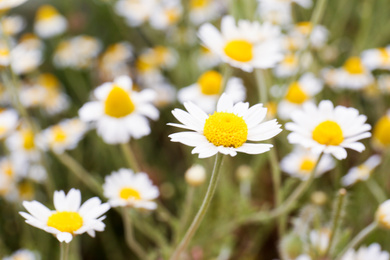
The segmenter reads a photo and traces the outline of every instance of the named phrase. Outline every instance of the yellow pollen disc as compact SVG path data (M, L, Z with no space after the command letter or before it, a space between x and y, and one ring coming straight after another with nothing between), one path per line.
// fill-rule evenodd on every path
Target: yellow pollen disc
M119 193L120 198L121 198L125 200L131 199L140 200L141 198L141 197L140 193L136 190L132 188L127 187L120 190L120 195Z
M33 198L34 194L34 187L31 183L25 182L23 182L19 184L18 187L19 194L21 197L22 198L26 200L31 200Z
M297 60L295 56L296 55L289 53L291 54L288 54L285 56L283 61L282 62L287 65L291 66L295 66L297 62Z
M343 67L344 67L345 70L351 74L361 74L364 72L364 68L360 58L358 57L350 57L345 63Z
M312 26L311 22L307 21L305 22L301 22L297 23L297 28L299 31L301 33L305 35L306 35L310 34L312 30Z
M0 126L0 135L2 135L7 132L8 128L4 127L5 126Z
M163 46L156 46L155 48L154 46L153 52L154 58L157 65L163 65L167 60L168 55L169 57L169 49Z
M381 145L386 146L390 146L390 117L388 116L382 116L376 124L373 131L373 136L374 140L380 143Z
M130 94L120 87L114 85L114 86L108 95L106 100L105 101L105 114L110 115L108 116L119 118L124 117L130 114L134 111L135 107L135 106L130 97Z
M325 145L338 145L343 142L344 139L342 130L338 123L328 120L323 122L316 126L312 133L312 138L319 143Z
M9 56L9 52L10 54L9 49L5 48L1 48L0 51L0 56Z
M204 73L200 76L198 80L198 84L200 88L202 93L206 95L215 95L219 94L221 90L222 82L223 78L221 74L215 71L211 70Z
M48 5L43 5L45 6L40 7L37 12L36 17L37 20L41 20L50 19L54 17L59 15L58 11L52 6Z
M315 163L312 159L308 158L304 158L301 163L300 166L300 170L303 171L308 172L312 171L313 167L314 169Z
M65 211L61 212L58 212L54 213L48 218L47 222L47 226L53 227L54 228L62 232L67 232L72 234L83 226L83 219L78 212L71 212Z
M142 58L142 55L140 58L136 60L136 64L135 65L137 69L138 70L142 72L143 72L153 69L155 67L154 64L153 64L146 59Z
M178 21L180 17L180 14L178 10L176 9L169 9L165 11L165 16L166 14L169 23L172 24Z
M382 63L387 64L390 62L390 54L387 50L386 48L379 48L378 50L380 51L380 55L382 60Z
M23 142L23 146L25 150L30 150L34 148L35 148L34 134L33 133L31 130L24 130L22 133Z
M224 50L225 54L232 59L241 62L247 62L252 60L253 56L253 44L245 40L232 40L225 45Z
M308 98L308 96L302 89L299 83L297 82L293 82L289 87L287 91L286 97L285 97L289 102L297 104L301 104L305 102Z
M65 132L61 127L57 125L58 126L53 126L52 130L53 138L53 142L56 143L62 143L66 140L67 136Z
M190 8L193 9L197 9L206 7L208 4L209 0L190 0Z
M248 133L248 128L246 123L244 119L232 113L224 112L214 112L214 114L210 115L208 119L206 120L203 131L204 131L204 135L208 141L212 143L216 146L232 147L236 148L242 146L246 142Z
M59 81L55 75L48 73L43 73L45 74L41 74L38 79L38 84L48 89L54 89L54 90L58 89L60 85Z

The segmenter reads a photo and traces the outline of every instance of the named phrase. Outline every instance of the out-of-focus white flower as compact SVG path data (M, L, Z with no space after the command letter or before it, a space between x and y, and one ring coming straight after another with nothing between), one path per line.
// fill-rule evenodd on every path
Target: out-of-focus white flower
M198 164L191 166L185 173L185 179L188 184L192 186L199 186L204 183L204 182L206 179L206 172L204 167Z
M0 35L4 35L3 34L10 36L13 36L17 34L22 31L25 27L26 24L24 19L22 16L18 15L9 15L11 16L6 16L2 18L0 29Z
M18 123L18 117L19 119L17 112L13 109L0 109L0 140L8 136L16 127Z
M56 8L50 5L42 5L37 11L35 19L34 28L36 34L45 39L50 38L63 33L67 28L67 22L64 16L59 13Z
M377 82L379 90L383 93L388 94L390 93L390 75L387 75L386 74L378 76L378 78Z
M128 25L133 26L138 26L142 24L148 20L154 11L157 7L157 0L119 0L115 5L115 12L119 15L125 18Z
M291 77L289 76L295 75L298 71L299 67L298 58L296 54L292 53L287 53L289 54L286 54L281 62L277 64L273 71L276 76L282 78Z
M221 22L221 32L217 30L214 26L208 23L201 26L198 33L200 38L205 46L220 57L223 61L243 70L249 72L256 68L273 68L283 57L281 51L280 28L269 23L260 24L259 22L251 22L247 20L239 20L236 26L236 22L232 16L224 16Z
M346 253L346 254L341 257L341 260L364 260L368 259L379 260L389 260L390 256L388 252L386 251L382 251L380 245L376 243L374 243L367 247L364 247L366 246L361 247L356 251L353 249L349 249Z
M28 161L38 161L40 157L40 153L36 145L35 138L33 131L28 127L26 125L22 125L19 129L13 132L6 140L6 144L9 150L14 154L18 154L19 157L24 159Z
M375 125L373 130L373 134L372 143L375 149L381 150L385 150L386 148L390 147L390 134L389 136L390 130L390 110L388 110L387 113L380 118Z
M39 254L39 253L26 249L19 249L11 255L3 258L3 260L40 260L41 258Z
M310 42L312 47L316 48L320 48L324 46L328 38L329 31L323 26L321 25L316 25L313 29L313 25L308 21L303 21L305 22L300 22L295 25L289 34L289 35L294 42L296 49L300 49L304 47L307 38L309 37Z
M105 183L103 184L104 194L109 200L110 205L113 207L129 207L140 208L149 210L153 210L157 208L157 204L153 200L159 196L159 191L157 187L153 185L147 174L142 172L136 173L129 169L120 169L118 172L114 172L110 175L105 177Z
M363 51L361 55L362 59L362 63L369 69L372 70L379 69L390 70L390 44L388 47L382 48L371 49Z
M181 103L188 101L192 102L198 106L207 113L211 113L216 110L216 105L221 93L223 85L223 76L219 72L212 70L204 72L199 78L197 82L178 91L178 98ZM225 93L232 97L234 103L236 103L244 100L246 96L246 90L241 79L233 77L227 81L226 86Z
M4 0L0 1L0 11L6 11L10 9L20 5L27 1L28 0Z
M9 65L10 63L10 51L8 45L5 41L1 40L0 41L0 67L4 66L4 67Z
M370 137L372 133L368 132L371 128L370 124L365 124L367 117L359 114L358 109L341 106L334 107L331 101L324 100L317 106L309 102L303 105L302 110L296 110L291 116L293 122L290 122L285 125L286 129L292 131L288 136L289 143L298 144L306 148L310 148L314 154L319 154L322 152L326 154L331 154L340 160L348 157L345 148L349 148L361 152L365 150L365 146L357 140Z
M212 52L207 48L203 46L202 45L199 51L198 60L197 62L198 66L201 70L211 68L217 66L219 63L220 65L221 59L213 52Z
M221 15L225 8L223 1L217 0L190 0L189 3L189 15L191 22L197 25L204 23L217 18Z
M165 30L170 27L178 23L181 18L183 10L182 9L182 5L180 0L160 0L158 4L154 9L150 17L149 16L150 21L150 25L154 28L158 30Z
M279 117L284 120L289 119L294 110L301 108L304 103L311 101L313 97L321 91L323 86L322 81L317 78L311 73L306 73L300 77L299 80L292 83L288 86L285 97L280 102L277 109Z
M347 173L342 179L342 184L345 186L349 186L359 181L364 181L368 179L371 175L373 171L381 162L381 157L378 155L373 155L367 160L362 164L356 167L351 168Z
M11 61L11 65L13 72L19 75L20 74L30 73L31 72L38 68L38 67L43 61L43 45L42 41L38 39L35 35L29 34L23 36L20 42L12 49L10 53Z
M292 152L282 159L280 163L281 169L285 172L294 177L300 178L302 180L308 179L318 159L318 155L314 154L309 150L298 147L296 147ZM318 177L335 167L334 159L329 155L324 155L321 160L316 171L315 177Z
M291 5L287 4L286 4L282 1L272 1L274 2L265 0L267 1L260 0L259 2L258 11L262 20L265 21L269 22L273 24L283 26L290 25L292 21L292 14Z
M138 92L132 90L132 80L127 76L122 76L115 79L114 82L108 82L103 84L94 90L94 95L97 100L85 103L79 111L80 119L86 122L96 122L97 132L102 137L105 142L110 144L127 143L131 137L138 139L150 133L150 129L147 117L156 120L159 116L159 112L151 103L155 98L155 92L149 89Z
M312 247L319 255L323 255L325 253L329 243L331 232L331 230L327 228L322 228L319 230L312 230L310 233L310 242Z
M18 212L26 219L26 223L43 230L56 236L60 242L70 243L74 236L87 232L91 237L95 237L95 231L103 231L106 225L102 222L105 216L99 217L110 209L109 203L101 203L100 198L94 197L88 200L81 205L81 194L79 190L75 189L71 189L66 195L63 191L54 191L54 202L55 210L51 210L39 202L37 201L24 201L23 205L30 214L23 212Z
M168 82L164 80L160 81L162 82L158 81L153 84L149 85L148 88L153 90L156 94L156 97L153 103L158 108L166 106L173 103L176 99L176 88Z
M120 42L111 45L107 47L106 51L102 54L99 60L99 68L101 76L104 80L111 80L122 75L126 75L130 73L130 69L127 63L132 59L133 55L133 48L129 43L125 42Z

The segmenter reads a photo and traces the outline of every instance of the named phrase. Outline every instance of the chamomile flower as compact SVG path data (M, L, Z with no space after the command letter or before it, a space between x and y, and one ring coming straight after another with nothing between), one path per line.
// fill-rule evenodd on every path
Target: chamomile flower
M377 149L381 150L385 150L386 148L390 147L390 134L389 136L390 128L390 110L388 110L386 114L379 119L375 125L373 131L373 136L372 140L373 146Z
M24 35L19 43L12 49L10 54L11 60L11 65L13 72L19 75L20 74L30 73L31 72L38 68L38 67L43 61L43 45L42 41L33 35L29 34L30 35Z
M37 201L24 201L23 205L29 213L23 212L18 212L26 219L26 223L43 230L56 236L59 241L67 243L71 242L74 236L87 232L91 237L95 237L95 231L104 231L105 225L102 221L106 216L100 217L103 214L108 211L110 207L108 203L101 203L100 198L94 197L88 200L81 205L81 194L79 190L75 189L71 189L66 195L64 191L54 191L54 204L55 210L51 210L39 202Z
M173 109L172 114L183 124L177 124L171 123L170 125L181 128L187 129L191 131L176 133L169 135L172 142L180 142L189 146L195 147L192 151L193 154L198 153L200 158L210 157L218 153L227 154L234 157L239 152L243 152L249 154L259 154L269 151L272 146L271 144L257 143L250 143L246 141L258 142L266 140L273 137L281 132L280 126L275 119L261 123L266 117L267 110L262 104L258 104L249 108L249 103L240 102L234 105L231 97L223 93L218 102L216 111L212 114L208 115L198 107L190 102L185 102L184 105L188 112L178 109Z
M110 175L105 177L105 183L103 184L104 194L109 200L110 205L113 207L131 207L145 209L149 210L153 210L157 208L157 204L153 200L159 196L159 191L157 187L153 185L147 174L142 172L136 173L129 169L120 169L118 172L114 172Z
M316 48L320 48L324 46L328 38L328 31L325 27L321 25L316 25L314 28L310 21L304 21L296 24L292 30L289 35L294 39L300 43L296 45L300 47L297 48L299 49L303 47L304 47L305 41L305 40L308 36L312 47Z
M390 70L390 44L389 46L382 48L371 49L363 51L361 55L362 59L362 63L369 69L372 70L379 69Z
M262 20L265 21L269 22L273 24L283 26L290 25L292 21L292 14L291 5L285 3L281 1L280 2L276 1L270 2L272 1L265 1L261 0L259 1L258 12Z
M341 258L341 260L363 260L367 259L384 260L389 260L390 256L388 252L386 251L382 251L380 245L376 243L374 243L367 247L365 246L361 247L356 251L353 249L349 249Z
M130 69L127 63L132 59L133 55L133 48L129 43L125 42L118 42L107 47L106 51L102 54L99 60L99 67L101 78L111 80L118 76L125 75L129 74Z
M198 58L197 63L199 68L203 70L203 69L207 68L206 69L214 67L218 65L221 61L218 56L213 52L212 52L207 48L203 46L200 46L199 55L197 55Z
M119 0L115 5L115 12L119 15L125 18L128 25L133 27L138 26L149 20L150 17L157 6L158 1L154 0Z
M217 18L219 17L224 10L224 6L222 1L218 0L190 0L189 3L189 16L192 23L196 25L200 25L201 24Z
M41 146L44 151L50 149L57 153L61 154L66 150L71 150L75 148L84 135L87 130L87 126L84 122L77 118L72 119L67 119L63 120L58 124L50 127L44 130L38 135L37 139L37 143Z
M9 65L10 63L10 51L8 46L6 42L2 40L0 40L0 67L5 67Z
M381 204L378 209L376 213L376 220L381 227L388 229L390 229L390 200L387 200Z
M14 179L9 176L5 174L0 174L0 196L8 201L13 202L17 200L17 194L16 183Z
M368 179L371 175L373 171L381 162L381 157L378 155L373 155L362 164L356 167L351 168L347 173L342 179L342 184L345 186L349 186L359 181L364 181Z
M20 5L27 1L28 0L4 0L0 1L0 11L6 11L10 9Z
M312 260L312 258L308 255L306 254L304 254L299 256L294 260Z
M8 157L0 157L0 175L4 175L13 180L14 181L19 181L23 178L27 176L27 169L28 165L24 162L20 160L16 160L16 158Z
M19 117L17 112L13 109L0 109L0 140L4 138L10 134L17 126Z
M289 143L298 144L306 148L310 148L314 154L319 154L322 152L326 154L331 154L340 160L348 157L345 148L349 148L361 152L365 150L365 146L361 143L357 141L371 136L370 130L372 126L365 124L367 117L359 114L358 110L341 106L334 107L331 101L327 100L322 100L317 108L313 103L307 103L303 105L302 110L298 110L292 113L291 117L293 121L286 124L286 129L292 131L288 136Z
M171 26L175 25L176 24L180 21L182 14L183 10L182 9L181 1L177 0L161 0L158 4L154 9L151 16L149 18L150 25L155 29L160 30L165 30Z
M59 13L56 8L50 5L42 5L37 11L35 19L34 28L36 34L45 39L50 38L63 33L67 28L67 22L64 16Z
M300 77L298 81L292 82L288 87L285 96L279 104L278 107L278 114L280 118L285 120L290 118L291 114L295 110L301 108L304 103L309 101L317 94L322 90L322 81L317 78L311 73L306 73Z
M178 93L178 98L181 103L188 101L192 102L203 110L207 113L211 113L215 110L217 102L222 91L223 83L223 76L219 72L212 70L203 73L198 79L196 83L182 89ZM230 78L226 84L226 89L225 93L232 97L234 103L245 100L246 94L246 90L241 79L234 77Z
M310 242L313 249L315 249L318 255L322 255L325 253L328 246L330 240L331 230L327 228L322 228L319 230L312 230L310 233Z
M378 88L380 91L381 92L386 94L390 94L390 75L380 75L378 78L377 82L378 84Z
M239 68L250 73L255 68L260 68L262 69L274 67L283 57L281 51L280 32L280 28L269 23L261 24L257 22L251 22L247 20L239 20L237 26L233 16L224 16L221 22L221 33L212 24L205 24L200 27L198 35L205 46L213 52L217 54L223 62L229 63L231 66Z
M296 54L292 53L287 53L281 61L281 62L277 64L273 70L276 77L283 78L289 77L296 74L298 72L299 66L298 58Z
M110 144L127 143L131 137L137 139L149 134L150 130L149 124L146 117L156 120L159 116L159 112L151 103L155 98L155 92L151 90L143 90L139 92L132 91L132 81L127 75L116 78L114 82L109 82L105 83L94 90L94 95L97 100L85 103L79 111L80 119L86 122L96 122L97 133L102 137L105 142Z
M0 29L0 35L5 34L3 35L13 36L19 33L25 28L26 24L26 23L23 17L19 15L9 15L11 16L6 16L2 18Z
M41 259L40 255L36 252L26 249L20 249L13 253L12 254L12 255L2 258L2 260L39 260Z
M294 177L300 178L301 180L305 180L309 178L309 176L318 160L318 155L314 154L309 150L300 148L301 147L296 147L292 152L282 159L280 163L281 169L285 172ZM334 159L329 155L324 155L319 163L316 173L316 178L335 167Z
M32 130L28 127L22 124L20 128L12 133L6 140L6 144L8 148L12 153L17 154L22 158L29 161L38 161L40 157L40 153L38 148L36 145L35 136Z

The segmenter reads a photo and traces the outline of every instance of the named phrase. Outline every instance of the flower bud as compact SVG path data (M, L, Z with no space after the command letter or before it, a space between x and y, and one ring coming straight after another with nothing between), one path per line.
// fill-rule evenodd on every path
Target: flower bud
M186 171L185 175L185 179L188 184L195 187L200 185L203 184L206 178L206 174L205 170L203 166L196 164L198 165L194 165Z

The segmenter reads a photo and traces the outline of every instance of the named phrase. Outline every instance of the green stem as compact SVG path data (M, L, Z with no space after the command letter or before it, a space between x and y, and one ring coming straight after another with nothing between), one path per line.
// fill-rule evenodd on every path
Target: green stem
M369 179L365 181L366 184L369 189L376 199L379 204L380 204L386 200L387 198L387 196L382 187L371 177Z
M139 259L143 259L141 260L147 259L147 254L141 246L135 239L134 237L133 230L131 222L130 217L127 213L127 208L123 206L122 211L122 219L124 224L125 232L125 239L127 244L129 248L133 250L133 252L137 255Z
M182 206L183 209L182 214L180 220L178 229L176 233L176 239L178 239L182 234L185 229L186 226L190 217L192 211L191 211L194 198L194 196L195 188L192 186L188 186L187 193L186 191L186 196L184 202Z
M61 244L60 242L60 260L67 260L68 258L69 247L69 243L62 242Z
M264 73L262 69L255 69L255 76L257 84L259 97L260 103L262 103L264 106L268 101L268 91L267 86L265 80Z
M190 226L185 235L169 260L176 260L181 259L181 255L188 245L197 230L205 215L208 209L216 189L220 173L221 163L222 165L223 154L217 153L215 160L214 168L212 174L208 188L205 196L201 206Z
M140 168L138 164L134 154L130 146L131 145L127 143L123 143L119 146L121 146L121 149L130 168L131 168L136 172L140 172Z
M374 221L356 235L353 239L341 252L337 257L336 260L341 260L341 259L343 256L348 250L353 248L359 244L370 234L377 229L378 225L377 222Z
M223 81L222 86L220 92L221 95L226 89L227 84L229 80L232 75L233 71L233 69L230 65L226 63L223 67Z
M269 158L271 165L272 173L272 177L274 188L275 206L276 208L280 206L282 202L283 198L283 195L281 187L281 173L278 161L276 150L274 147L270 152L269 157ZM286 218L283 214L279 219L278 228L280 238L281 237L283 237L285 231L286 223Z

